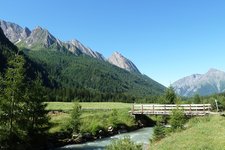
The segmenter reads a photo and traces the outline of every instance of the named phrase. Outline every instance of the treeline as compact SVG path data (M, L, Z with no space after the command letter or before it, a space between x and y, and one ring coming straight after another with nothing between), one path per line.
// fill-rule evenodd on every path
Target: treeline
M138 98L130 95L128 95L121 93L105 93L97 91L84 89L80 88L61 88L57 89L46 89L46 99L49 101L57 101L70 102L75 100L79 100L81 102L121 102L132 103L138 100Z
M219 94L215 94L207 96L201 96L197 94L192 97L188 98L184 98L184 100L189 102L191 103L200 104L204 104L208 103L211 104L213 110L216 111L217 111L217 109L216 102L218 106L218 110L220 111L224 111L225 109L225 93L221 93Z
M220 111L224 111L225 109L225 93L215 94L207 96L201 96L197 94L192 97L183 97L176 94L172 86L170 86L165 90L164 94L160 95L161 96L156 97L156 99L152 101L150 100L147 101L153 103L155 102L163 104L211 104L212 108L213 111L217 111L217 108L216 103L217 103L219 112Z

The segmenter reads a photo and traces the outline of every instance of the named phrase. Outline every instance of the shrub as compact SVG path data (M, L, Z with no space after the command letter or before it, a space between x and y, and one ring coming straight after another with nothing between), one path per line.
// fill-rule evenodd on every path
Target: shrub
M183 129L185 121L186 121L185 118L185 116L182 110L176 109L175 108L172 112L172 116L171 114L169 122L170 123L172 131L179 130L179 129Z
M162 125L157 125L154 127L153 134L153 139L151 140L155 141L158 141L165 137L166 136L165 129Z
M130 137L125 137L122 139L113 141L113 142L105 148L108 150L142 150L142 146L139 144L137 144L132 141L131 141Z
M80 115L81 117L81 104L80 106L78 102L74 102L74 104L71 114L71 119L70 123L73 133L79 133L81 122Z

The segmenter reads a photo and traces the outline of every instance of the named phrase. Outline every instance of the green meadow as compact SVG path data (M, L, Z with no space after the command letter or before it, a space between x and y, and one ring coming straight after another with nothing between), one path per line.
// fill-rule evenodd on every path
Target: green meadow
M187 124L187 129L179 132L173 133L160 141L152 144L150 148L152 150L224 150L225 148L225 117L223 117L218 115L214 115L212 116L198 117L190 119L188 123Z

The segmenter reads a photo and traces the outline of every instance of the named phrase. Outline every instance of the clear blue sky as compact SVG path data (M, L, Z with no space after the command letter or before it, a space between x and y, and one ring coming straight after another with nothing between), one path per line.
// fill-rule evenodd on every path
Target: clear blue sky
M180 78L195 73L204 73L211 68L216 68L225 71L225 0L36 0L23 0L19 1L15 0L1 0L0 19L17 23L23 27L26 26L32 29L38 25L49 30L54 36L64 41L73 39L77 39L87 46L101 53L108 58L114 51L118 51L134 62L141 72L166 86Z

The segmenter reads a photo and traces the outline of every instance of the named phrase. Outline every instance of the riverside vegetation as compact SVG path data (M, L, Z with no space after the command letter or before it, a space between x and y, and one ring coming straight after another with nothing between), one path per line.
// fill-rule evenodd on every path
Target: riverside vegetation
M51 147L51 144L56 144L74 142L82 142L77 140L86 138L78 138L83 134L88 138L92 139L108 135L103 134L110 127L121 131L130 127L135 127L136 123L132 117L128 114L127 104L123 104L125 108L104 110L90 110L81 109L83 107L76 104L65 110L58 109L51 111L51 106L45 108L49 103L43 102L51 100L51 92L56 93L57 89L51 88L52 83L56 83L57 76L51 77L60 68L55 67L50 75L46 71L49 66L45 69L37 63L33 62L14 46L4 35L0 29L0 60L1 64L0 69L1 72L0 77L0 149L42 149ZM75 99L80 97L82 102L87 98L89 102L93 98L97 101L99 96L99 100L114 101L117 97L121 102L124 98L126 102L144 102L167 103L191 103L194 101L197 103L204 103L209 102L213 104L213 109L215 109L214 99L218 100L220 110L224 109L225 105L225 99L224 94L221 94L204 97L197 96L189 99L178 97L176 95L171 87L167 89L164 95L156 97L145 97L148 93L143 93L135 97L131 96L127 92L126 87L122 87L125 91L125 93L114 94L105 93L103 89L99 94L97 90L90 94L93 89L83 93L84 89L79 91L79 85L74 94L69 90L65 90L67 79L63 87L59 89L60 96L53 97L53 100L60 100L65 101ZM156 149L160 149L160 145L164 140L169 139L177 134L184 137L188 130L193 133L197 132L202 139L195 139L195 143L198 140L203 143L199 145L201 149L212 149L215 144L215 148L222 149L224 145L223 140L224 136L220 134L224 131L224 117L213 118L205 119L209 122L200 123L203 121L193 121L193 126L183 131L177 132L170 132L170 136L160 129L159 130L166 138L155 143ZM140 83L145 84L145 88L149 85L135 75L130 75L130 87L134 86L139 87ZM205 145L204 140L212 140L212 145ZM193 130L199 126L208 130L199 130L200 132ZM180 142L178 140L176 145L186 140L182 137ZM210 134L219 133L211 136L217 140L210 139ZM128 73L117 68L120 72L127 74ZM166 147L177 142L170 142ZM207 128L213 124L215 128ZM132 144L125 138L126 143ZM47 86L48 80L51 85ZM188 139L191 143L196 144L192 141ZM107 77L107 73L102 77ZM118 146L120 142L114 144ZM78 94L78 96L69 96ZM74 137L72 142L70 138ZM139 91L134 92L139 94ZM203 124L209 125L207 127ZM175 125L177 124L175 120Z

